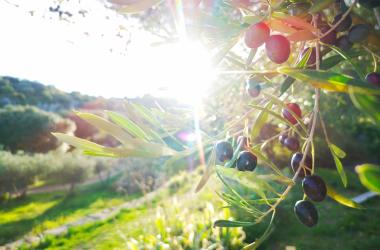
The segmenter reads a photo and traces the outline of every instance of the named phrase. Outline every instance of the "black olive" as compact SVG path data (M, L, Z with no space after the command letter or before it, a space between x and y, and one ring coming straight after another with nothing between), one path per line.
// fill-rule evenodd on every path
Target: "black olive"
M313 201L320 202L324 200L326 196L327 192L326 184L325 183L321 177L316 175L311 175L305 177L302 182L302 185L304 192L307 196L309 198Z
M305 225L309 227L311 227L315 226L318 222L318 213L314 205L310 201L300 200L301 201L297 201L294 207L294 211L298 219Z

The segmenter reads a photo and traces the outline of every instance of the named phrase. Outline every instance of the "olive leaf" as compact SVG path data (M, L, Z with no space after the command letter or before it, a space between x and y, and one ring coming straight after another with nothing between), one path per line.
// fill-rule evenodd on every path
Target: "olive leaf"
M349 90L361 94L380 95L380 89L377 89L366 82L347 75L342 74L328 71L320 70L303 69L289 68L279 68L277 72L288 75L296 79L301 82L311 84L313 87L320 88L330 91L341 92L349 92Z
M369 164L361 164L363 165L356 166L355 171L358 173L361 183L370 190L377 193L380 193L380 167L379 165Z
M333 157L334 162L341 179L344 186L345 187L347 187L348 182L346 173L340 159L345 157L346 155L346 153L344 151L334 144L330 143L328 143L328 146Z
M327 189L327 195L339 203L345 206L358 209L362 209L364 208L363 206L348 198L340 194L330 186L328 185L326 185Z
M257 223L251 222L238 221L222 220L219 220L215 221L213 226L216 227L246 227L255 225Z

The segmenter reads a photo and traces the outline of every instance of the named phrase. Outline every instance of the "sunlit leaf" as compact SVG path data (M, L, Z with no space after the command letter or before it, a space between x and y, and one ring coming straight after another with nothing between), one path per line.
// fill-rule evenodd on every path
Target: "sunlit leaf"
M316 37L311 31L307 30L298 30L300 31L296 31L287 36L288 40L294 42L303 41L307 41L315 39Z
M79 112L75 112L76 115L98 129L112 136L117 139L121 142L124 143L129 141L132 137L123 130L123 129L116 125L99 116L89 113Z
M375 96L363 95L357 94L350 92L350 96L352 101L356 107L364 112L373 119L373 121L377 123L380 127L380 108L379 110L380 104L380 99Z
M348 198L340 194L330 186L329 185L325 185L327 186L327 195L339 203L345 206L353 208L361 209L365 208L363 206Z
M361 183L370 190L377 193L380 193L380 167L379 165L369 164L365 164L357 166L356 167L355 169L359 176Z
M279 72L290 76L297 79L298 81L309 84L317 88L321 88L330 91L344 92L348 92L349 87L353 91L358 93L367 94L380 94L380 89L376 89L360 79L356 79L350 76L333 72L328 71L304 69L288 68L279 68L278 70Z
M330 146L330 149L332 153L333 158L338 172L344 186L345 187L347 187L347 182L348 182L346 173L345 172L344 168L338 156L334 153L333 148L332 150Z
M295 16L286 16L275 14L280 17L277 18L280 20L284 23L301 30L307 30L314 33L318 30L315 27L303 19L299 17ZM281 17L282 16L284 17Z
M130 120L126 117L122 115L115 112L109 111L106 112L110 119L118 125L126 130L132 135L136 137L141 139L148 140L150 139L146 134L137 124Z
M269 117L269 113L264 111L267 110L269 110L272 108L273 104L272 102L269 102L264 106L265 110L263 110L262 110L257 114L256 119L253 125L252 126L251 133L251 137L252 139L257 138L260 133L261 130L266 123Z
M201 179L197 185L195 191L195 192L199 192L204 186L207 182L212 174L213 173L216 161L216 157L215 150L213 149L210 156L208 163L204 167L204 173Z
M255 225L257 223L251 222L236 221L224 220L218 220L214 222L214 227L246 227Z
M336 156L340 158L344 158L346 155L346 153L340 148L334 144L330 143L329 146L332 151Z
M277 31L283 33L289 33L291 34L297 32L297 30L284 23L283 21L276 19L271 19L268 23L268 24L273 31Z

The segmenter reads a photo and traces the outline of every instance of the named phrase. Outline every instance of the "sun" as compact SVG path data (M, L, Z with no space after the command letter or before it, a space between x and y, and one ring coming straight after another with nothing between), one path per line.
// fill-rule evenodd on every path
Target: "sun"
M145 57L149 62L148 64L147 75L144 76L145 80L154 81L155 89L152 94L173 98L177 99L180 102L192 105L196 105L200 103L202 99L206 96L209 88L216 77L215 70L212 65L210 53L201 45L194 42L181 42L177 43L167 44L152 48Z

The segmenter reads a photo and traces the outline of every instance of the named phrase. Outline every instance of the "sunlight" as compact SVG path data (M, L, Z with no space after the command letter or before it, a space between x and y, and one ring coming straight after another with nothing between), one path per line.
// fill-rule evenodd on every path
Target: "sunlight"
M148 51L149 55L139 55L149 61L147 75L146 77L151 81L155 81L157 88L154 94L161 96L174 98L181 102L188 104L195 105L199 104L201 100L207 93L208 88L215 78L215 72L211 64L211 58L209 54L204 48L197 44L193 43L177 43L159 46Z

